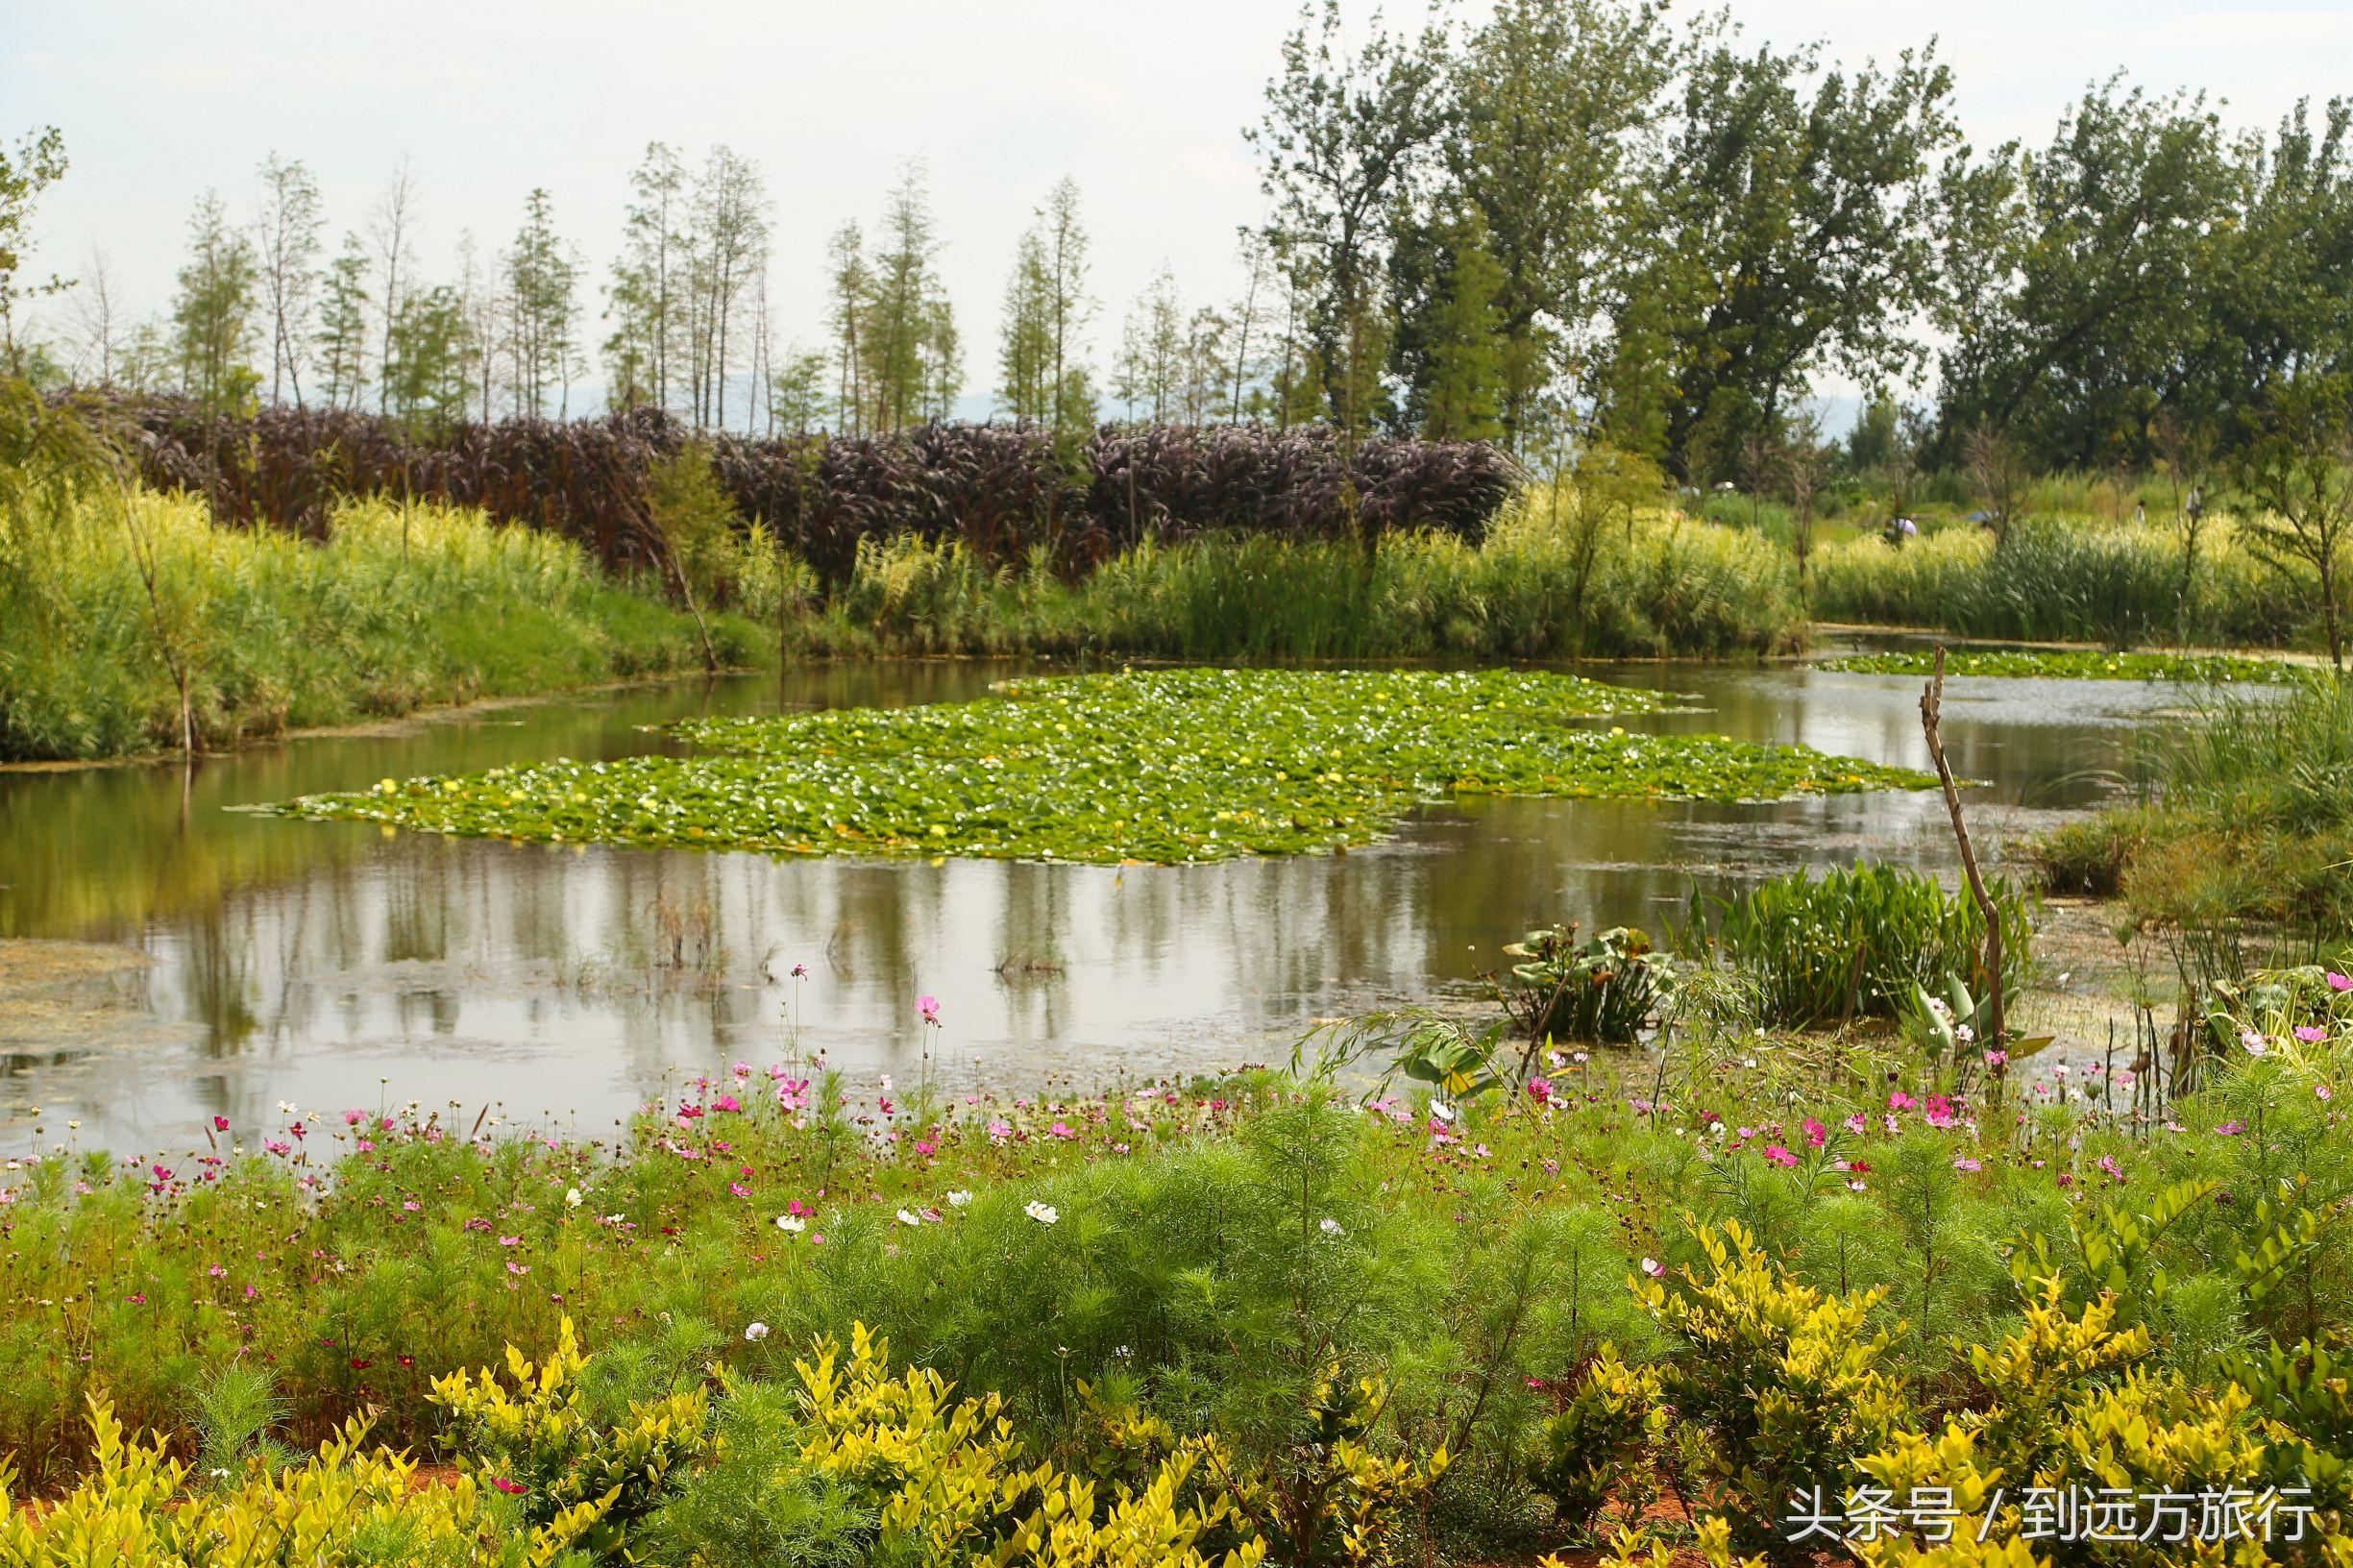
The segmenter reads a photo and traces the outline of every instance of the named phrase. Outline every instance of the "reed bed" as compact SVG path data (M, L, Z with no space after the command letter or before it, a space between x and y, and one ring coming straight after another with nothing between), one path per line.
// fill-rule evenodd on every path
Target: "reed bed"
M487 697L531 694L698 667L703 659L693 623L655 597L601 574L576 546L540 531L496 525L478 511L378 500L336 502L315 543L285 532L220 527L197 498L137 490L124 497L84 495L52 513L37 537L18 542L0 582L0 759L99 759L175 747L182 735L176 667L188 676L188 710L197 746L212 748L312 726L344 724ZM723 654L748 663L767 638L731 616L713 625Z

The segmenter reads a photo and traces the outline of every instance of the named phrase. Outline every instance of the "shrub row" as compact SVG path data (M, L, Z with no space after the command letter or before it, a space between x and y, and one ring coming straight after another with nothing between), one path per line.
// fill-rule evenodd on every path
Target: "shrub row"
M889 435L764 439L723 434L711 443L717 475L746 519L764 523L831 585L848 576L862 540L905 534L961 544L996 565L1045 553L1063 572L1082 571L1147 538L1168 540L1216 530L1330 539L1424 528L1475 539L1510 495L1516 479L1510 460L1490 445L1372 438L1349 448L1332 429L1232 426L1104 428L1072 442L1044 431L988 425L938 425ZM675 419L647 408L572 423L533 419L458 425L431 440L416 439L398 423L346 410L268 408L250 418L208 413L177 401L105 404L96 413L149 484L203 494L220 521L318 533L334 499L380 494L468 505L579 540L610 569L649 560L647 469L691 438Z

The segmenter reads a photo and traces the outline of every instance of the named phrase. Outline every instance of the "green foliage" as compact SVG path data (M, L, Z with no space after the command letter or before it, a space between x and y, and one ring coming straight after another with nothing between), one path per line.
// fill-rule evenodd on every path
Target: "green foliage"
M1761 986L1767 1020L1799 1026L1875 1016L1892 1017L1912 1008L1921 990L1943 993L1949 976L1958 976L1973 996L1993 989L1983 964L1984 922L1972 899L1909 868L1859 863L1851 870L1793 872L1728 898L1708 900L1695 911L1695 921L1723 953ZM2004 988L2015 992L2029 971L2035 902L2027 891L1998 881L1991 889L2003 931Z
M1580 944L1575 923L1533 931L1503 950L1514 959L1505 1004L1531 1041L1594 1041L1618 1044L1631 1043L1673 991L1677 969L1671 956L1655 949L1647 934L1633 927L1613 927Z
M2186 931L2216 929L2248 919L2333 932L2353 917L2353 690L2335 682L2308 682L2270 701L2254 695L2218 698L2189 719L2144 737L2141 797L2056 829L2037 845L2047 883L2057 891L2122 895L2136 923Z
M535 1529L574 1528L574 1537L601 1553L619 1548L628 1530L662 1502L674 1471L697 1457L704 1445L708 1404L700 1388L651 1402L632 1402L622 1424L603 1428L585 1407L581 1375L587 1364L569 1315L560 1320L557 1347L539 1362L528 1361L512 1344L506 1348L507 1380L502 1382L486 1366L472 1374L462 1368L433 1381L429 1399L449 1414L449 1441L485 1487L518 1496L524 1516Z
M651 597L602 578L572 546L528 530L493 527L475 514L379 501L338 508L320 546L280 533L218 527L195 501L79 486L68 502L46 502L27 536L0 536L0 618L48 631L0 642L0 759L101 758L135 754L178 742L178 700L155 616L173 630L169 652L186 663L197 743L211 746L404 713L422 706L574 687L693 667L700 661L694 625ZM768 643L741 620L722 618L714 629L734 661L748 664ZM154 564L158 595L150 600L138 564L142 554Z
M2028 514L2010 528L1998 555L1991 532L1960 525L1931 531L1899 550L1873 537L1857 538L1819 550L1814 562L1814 610L1826 620L1936 628L1964 636L2096 643L2119 649L2183 637L2235 647L2279 647L2293 641L2308 615L2299 583L2267 568L2249 551L2241 530L2217 520L2189 573L2189 600L2183 601L2184 554L2175 529L2155 525L2099 524Z
M1466 794L1730 799L1926 786L1921 774L1797 747L1569 727L1574 718L1647 710L1655 698L1570 676L1535 673L1295 672L1199 669L1005 681L999 697L973 702L689 723L677 731L719 756L642 756L586 765L565 761L449 779L386 780L369 793L306 796L282 808L297 816L385 821L439 832L556 841L753 846L787 852L934 853L1170 863L1327 848L1375 840L1414 805Z
M2304 678L2305 671L2282 660L2235 655L2110 652L2082 649L1958 649L1947 653L1947 674L1951 677L2048 678L2161 681L2190 684L2282 684ZM1839 672L1885 674L1929 674L1936 665L1933 653L1917 650L1851 655L1825 661L1818 668Z

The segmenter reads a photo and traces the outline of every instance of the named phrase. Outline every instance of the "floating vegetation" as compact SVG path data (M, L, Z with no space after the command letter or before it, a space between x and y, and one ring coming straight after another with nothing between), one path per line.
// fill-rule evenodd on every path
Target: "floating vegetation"
M1574 722L1657 709L1663 698L1565 674L1512 672L1307 672L1199 668L1013 680L981 701L688 722L672 733L716 753L511 767L462 777L385 780L368 792L306 796L278 809L290 814L527 841L746 848L796 854L847 853L1177 863L1335 848L1380 839L1413 806L1463 793L1730 801L1929 785L1925 774L1810 750L1705 736L1648 736Z
M2028 677L2163 681L2186 683L2293 683L2307 673L2286 661L2240 655L2099 651L2094 650L1982 649L1947 652L1947 674L1955 676ZM1854 655L1825 661L1818 668L1833 672L1929 675L1934 668L1934 654L1924 649Z

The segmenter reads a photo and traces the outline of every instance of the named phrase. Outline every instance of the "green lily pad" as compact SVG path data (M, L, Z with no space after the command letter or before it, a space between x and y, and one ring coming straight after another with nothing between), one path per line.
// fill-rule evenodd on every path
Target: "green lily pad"
M1330 849L1381 839L1414 806L1470 793L1728 801L1932 785L1926 774L1811 750L1703 736L1642 735L1581 721L1655 710L1666 698L1571 675L1523 672L1309 672L1198 668L1013 680L974 702L685 722L672 731L709 754L640 756L595 764L562 760L457 777L385 780L372 791L306 796L277 808L286 814L527 841L724 847L798 854L958 855L1091 862L1190 862Z
M2239 655L2142 652L2112 653L2091 649L1974 649L1947 652L1947 674L1954 677L1980 676L2134 680L2192 683L2290 683L2310 674L2286 661ZM1928 650L1908 650L1846 656L1823 662L1818 668L1834 672L1927 675L1934 672L1934 654Z

